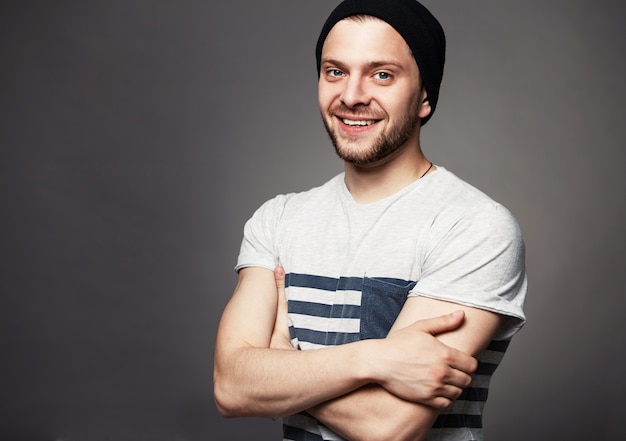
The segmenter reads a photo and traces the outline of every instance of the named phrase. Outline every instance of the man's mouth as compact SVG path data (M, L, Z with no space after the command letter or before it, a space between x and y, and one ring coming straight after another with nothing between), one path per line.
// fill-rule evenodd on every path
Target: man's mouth
M341 118L341 121L345 124L349 126L369 126L377 122L377 120L354 120L345 118Z

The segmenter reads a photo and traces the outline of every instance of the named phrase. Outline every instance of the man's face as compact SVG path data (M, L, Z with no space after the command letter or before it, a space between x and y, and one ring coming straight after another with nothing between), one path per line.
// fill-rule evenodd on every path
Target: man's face
M372 165L382 163L404 146L418 139L420 119L430 114L430 106L421 87L418 68L406 42L391 26L381 20L369 19L356 21L348 19L338 22L329 33L323 47L318 88L318 98L324 123L339 156L345 161L359 165Z

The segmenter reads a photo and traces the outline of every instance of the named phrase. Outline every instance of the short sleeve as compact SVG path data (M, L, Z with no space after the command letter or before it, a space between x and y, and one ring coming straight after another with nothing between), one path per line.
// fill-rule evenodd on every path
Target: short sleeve
M256 210L252 217L247 221L244 227L244 233L235 270L238 271L243 268L253 266L266 268L273 270L276 265L277 254L275 245L276 241L276 233L287 199L288 201L289 195L279 195L274 198L266 202Z
M527 280L525 268L525 249L519 225L508 210L496 202L475 207L456 217L448 224L432 235L433 240L428 251L425 255L420 279L410 295L418 295L462 304L468 306L493 311L506 317L495 339L509 339L523 326L525 319L523 308L527 287Z

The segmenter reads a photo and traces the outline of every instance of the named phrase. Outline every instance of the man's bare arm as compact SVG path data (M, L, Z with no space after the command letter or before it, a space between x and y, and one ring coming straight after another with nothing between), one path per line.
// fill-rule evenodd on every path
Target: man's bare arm
M265 416L274 417L296 412L354 389L367 382L358 372L349 376L329 375L334 370L339 372L338 363L354 362L353 358L358 357L358 347L349 348L338 354L332 354L339 351L317 351L304 354L297 351L269 349L277 308L276 289L272 271L260 268L247 268L240 271L239 282L231 299L224 312L219 326L216 344L214 374L214 392L218 408L224 416ZM320 372L329 372L324 388L312 386Z
M476 361L465 354L442 344L431 336L431 332L443 332L459 326L463 316L448 315L424 321L410 327L395 339L368 340L324 349L301 351L270 348L278 304L275 281L272 271L259 268L248 268L240 271L240 279L234 294L224 312L218 331L215 354L214 379L214 392L218 408L224 416L260 416L273 417L291 414L347 394L369 383L378 383L390 389L402 389L405 398L418 401L433 396L436 392L445 395L469 382L469 373L475 369ZM416 354L428 354L445 373L439 379L423 382L413 380L410 384L402 385L403 378L426 378L431 366Z
M377 385L371 385L314 407L308 411L330 428L347 439L360 441L386 439L419 441L424 437L432 426L442 406L435 407L404 400ZM393 338L399 333L405 332L414 321L446 313L461 308L465 313L465 320L463 326L453 331L437 335L441 342L475 356L489 343L497 328L501 318L497 314L475 308L463 307L457 304L420 297L409 298L388 337ZM439 404L444 404L445 399L437 397ZM438 372L432 372L432 378L437 378Z

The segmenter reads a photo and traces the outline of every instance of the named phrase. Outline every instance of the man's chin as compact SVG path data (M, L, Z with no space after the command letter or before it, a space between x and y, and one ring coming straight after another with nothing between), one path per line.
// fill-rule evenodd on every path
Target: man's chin
M356 166L370 168L368 167L373 167L385 161L385 158L382 158L370 151L347 151L343 149L335 147L335 150L339 158L345 162Z

